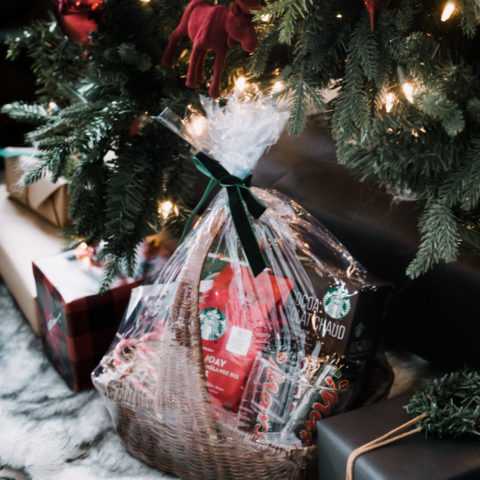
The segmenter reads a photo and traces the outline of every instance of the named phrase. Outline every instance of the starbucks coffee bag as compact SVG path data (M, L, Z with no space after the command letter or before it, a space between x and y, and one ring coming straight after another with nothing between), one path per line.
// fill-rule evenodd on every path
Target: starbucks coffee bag
M212 398L212 403L216 408L221 406L236 413L238 409L244 385L256 355L265 347L278 325L273 324L283 320L277 317L276 311L281 310L290 293L293 283L290 279L273 276L265 271L254 278L248 266L240 266L239 272L235 272L231 264L227 263L225 267L214 277L211 288L202 295L199 305L199 315L207 385ZM207 259L204 271L211 268Z

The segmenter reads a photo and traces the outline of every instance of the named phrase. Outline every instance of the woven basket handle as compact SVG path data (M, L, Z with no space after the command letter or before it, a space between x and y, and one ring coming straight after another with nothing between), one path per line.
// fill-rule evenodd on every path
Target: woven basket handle
M204 448L211 448L218 440L218 432L211 407L210 398L206 382L199 314L199 289L202 270L209 251L215 238L222 228L227 218L227 208L221 208L216 215L209 215L195 232L195 240L190 248L178 279L178 285L167 321L167 327L173 335L175 355L175 360L169 362L165 372L171 383L176 383L181 386L174 396L176 401L183 402L183 408L194 413L201 425L202 434L207 442ZM220 473L222 468L218 466L219 478L223 478Z
M227 218L227 208L221 208L216 216L212 215L210 223L199 226L199 230L195 232L196 238L186 257L184 265L178 278L178 284L167 323L170 328L174 329L176 339L180 344L198 349L199 354L203 360L199 315L199 294L200 280L206 258L215 238L222 228Z

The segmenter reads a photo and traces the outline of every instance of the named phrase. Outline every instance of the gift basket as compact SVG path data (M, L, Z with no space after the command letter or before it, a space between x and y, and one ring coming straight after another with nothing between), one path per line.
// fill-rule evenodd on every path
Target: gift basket
M154 283L135 289L114 343L92 375L94 386L107 397L118 435L131 454L156 467L185 479L306 479L314 466L316 421L351 407L362 388L362 380L375 346L375 339L387 298L385 286L370 277L366 271L326 229L296 203L276 193L250 187L251 170L267 147L277 140L288 118L288 109L277 102L258 96L253 99L232 95L224 106L210 99L203 99L204 116L193 114L182 120L167 110L158 119L191 143L199 151L194 158L197 168L211 179L208 188L187 226L188 231L198 209L217 185L221 189L194 228L187 234Z

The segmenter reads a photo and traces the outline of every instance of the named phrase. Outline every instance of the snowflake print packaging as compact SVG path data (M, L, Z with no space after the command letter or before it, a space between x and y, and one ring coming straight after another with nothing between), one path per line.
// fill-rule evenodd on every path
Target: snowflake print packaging
M368 368L389 289L371 277L349 252L301 206L277 193L250 187L251 171L265 150L277 140L289 116L288 107L261 96L251 99L233 94L222 104L207 98L202 99L205 116L193 114L182 120L167 110L158 119L193 145L197 152L194 158L198 170L210 178L209 186L191 219L216 185L222 187L208 209L180 244L170 261L160 272L154 284L135 289L114 343L92 375L94 386L108 398L117 432L126 446L135 456L158 468L186 479L303 479L315 454L316 421L349 407L362 387L362 373Z

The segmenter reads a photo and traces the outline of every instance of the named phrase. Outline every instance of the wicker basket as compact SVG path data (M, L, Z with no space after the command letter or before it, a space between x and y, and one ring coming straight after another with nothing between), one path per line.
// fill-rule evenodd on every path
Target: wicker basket
M224 208L216 218L213 230L203 229L194 249L190 251L179 277L173 303L167 321L166 336L156 344L157 376L153 395L149 395L133 383L130 377L117 372L111 358L107 357L93 374L94 386L113 402L116 430L128 450L135 456L158 469L176 474L183 479L280 480L307 478L315 460L315 446L305 447L285 447L259 440L258 436L241 431L214 418L206 385L199 317L199 283L204 262L213 241L225 221L226 213Z

